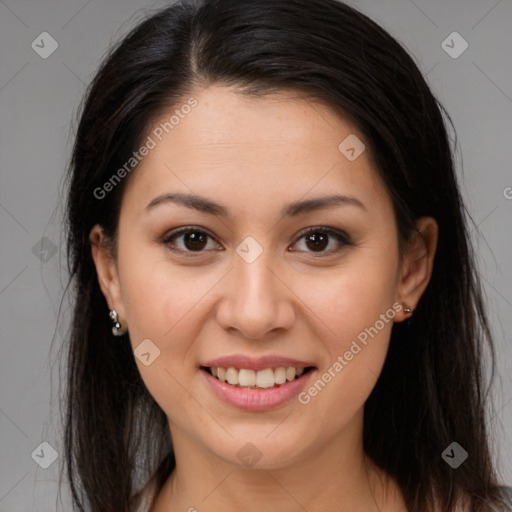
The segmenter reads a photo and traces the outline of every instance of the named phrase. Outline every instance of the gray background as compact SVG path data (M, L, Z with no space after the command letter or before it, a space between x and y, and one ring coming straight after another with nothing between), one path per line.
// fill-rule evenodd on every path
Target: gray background
M59 474L63 459L58 402L59 365L56 361L69 314L66 302L62 305L61 326L56 323L66 276L59 196L62 176L69 158L76 109L83 94L109 44L127 32L146 12L165 4L138 0L66 0L0 0L0 262L0 368L0 512L69 510L66 486L63 490L61 503L57 504ZM511 219L512 211L512 141L512 75L510 61L512 50L512 3L507 0L363 0L350 2L389 30L411 51L435 92L454 120L459 140L458 161L465 165L460 177L462 190L475 224L472 231L497 346L498 364L491 423L503 482L512 485L512 274L509 264L512 260ZM46 31L59 43L56 51L44 60L30 45ZM455 59L446 52L441 43L456 30L468 44L467 50ZM444 48L452 53L461 51L463 40L448 38ZM37 465L51 462L51 449L39 445L47 441L59 456L46 470Z

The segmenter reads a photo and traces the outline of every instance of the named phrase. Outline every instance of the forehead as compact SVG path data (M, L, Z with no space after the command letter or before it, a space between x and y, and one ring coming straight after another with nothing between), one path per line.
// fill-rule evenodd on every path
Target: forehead
M235 92L232 88L223 86L212 86L193 95L198 104L188 114L179 119L177 124L163 137L172 133L175 144L184 148L193 146L211 150L224 149L234 151L248 149L252 146L275 148L282 154L283 147L290 146L296 151L307 150L314 146L321 150L336 149L339 143L339 137L345 132L352 133L357 131L356 127L349 124L326 105L305 97L304 93L293 91L286 91L270 94L257 98ZM169 114L180 110L179 103L154 122L154 127L163 126L170 118ZM183 100L181 107L186 104Z
M372 201L383 191L383 186L375 170L368 147L354 160L347 159L345 140L349 141L359 152L363 148L364 138L356 126L324 104L307 98L301 92L287 91L256 98L242 95L227 87L212 86L186 97L153 121L146 134L155 144L136 169L136 179L128 185L127 195L134 186L139 198L179 188L186 192L207 192L236 191L238 196L269 198L277 201L289 194L295 198L304 196L308 191L322 193L332 192L334 186L341 193L362 193L373 196ZM196 106L184 108L189 102L191 97Z

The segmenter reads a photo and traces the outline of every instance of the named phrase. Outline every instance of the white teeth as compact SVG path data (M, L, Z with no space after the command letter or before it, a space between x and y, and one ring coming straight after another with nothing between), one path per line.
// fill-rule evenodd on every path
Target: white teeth
M288 367L286 370L286 379L289 381L295 380L296 372L295 368L291 367Z
M297 377L301 376L304 372L304 368L284 367L279 367L274 369L270 368L258 371L250 369L237 369L233 367L225 368L219 367L209 368L210 373L221 381L237 387L256 387L265 389L284 384L288 381L293 381Z
M234 368L231 367L227 369L226 374L226 378L228 383L234 385L238 384L238 371Z
M223 368L218 367L217 370L217 376L219 380L223 382L226 381L226 370Z
M255 386L257 381L256 374L254 370L248 369L241 369L238 373L238 382L240 386L247 387Z
M275 379L275 383L278 384L284 384L286 381L286 369L283 367L279 367L274 371Z
M257 387L264 388L269 388L274 386L275 382L274 375L274 371L271 369L266 369L257 372L256 377L256 383Z

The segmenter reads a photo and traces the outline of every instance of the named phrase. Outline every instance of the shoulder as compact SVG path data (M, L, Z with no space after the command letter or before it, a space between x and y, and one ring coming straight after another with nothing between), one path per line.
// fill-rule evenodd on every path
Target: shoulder
M155 498L156 493L157 481L157 475L155 474L146 484L143 488L136 493L132 498L130 509L130 512L150 512Z
M512 487L501 486L499 489L503 500L506 505L498 506L493 506L491 510L494 512L512 512ZM464 508L464 507L460 509L460 512L471 512L469 508Z
M502 487L501 490L504 498L507 504L504 508L499 511L500 512L512 512L512 487Z
M500 486L498 488L502 499L505 504L500 506L499 505L495 505L491 507L492 512L512 512L512 487ZM461 502L456 505L455 512L472 512L473 510L466 500L462 500ZM443 507L437 502L435 508L436 512L441 512Z

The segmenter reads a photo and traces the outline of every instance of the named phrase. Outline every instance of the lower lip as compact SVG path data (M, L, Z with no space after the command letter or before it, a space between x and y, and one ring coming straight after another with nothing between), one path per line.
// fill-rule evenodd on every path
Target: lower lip
M310 370L292 381L287 382L277 387L262 389L257 389L241 388L235 387L212 376L210 372L201 368L200 370L205 376L207 381L216 395L224 401L235 407L249 411L258 411L274 409L286 403L298 395L305 385L310 376L314 373L314 369Z

